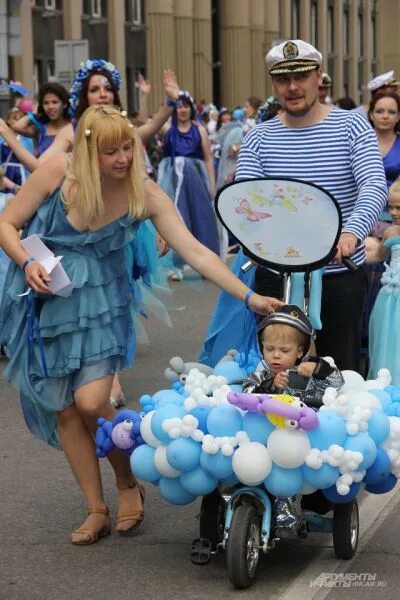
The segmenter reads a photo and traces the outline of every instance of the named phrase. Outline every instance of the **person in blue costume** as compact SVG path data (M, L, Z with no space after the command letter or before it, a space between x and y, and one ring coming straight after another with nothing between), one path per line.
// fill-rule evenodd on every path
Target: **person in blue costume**
M380 368L386 368L390 370L392 377L392 385L400 385L400 330L399 323L400 301L400 177L390 186L388 206L393 225L386 229L379 246L370 252L369 259L379 261L391 259L382 276L382 285L372 311L369 326L369 358L370 362L368 378L376 378Z
M30 112L16 123L13 131L32 138L31 127L32 123L35 128L34 134L35 142L35 156L39 157L50 147L59 131L69 124L70 120L68 112L69 102L69 94L63 86L55 82L49 82L40 86L38 96L38 105L35 113Z
M26 180L29 174L17 155L14 151L14 146L8 144L8 132L10 132L18 147L25 148L26 155L33 155L34 151L34 147L33 142L29 138L22 136L13 133L17 122L23 117L23 113L18 107L14 106L5 115L4 120L0 118L0 162L2 166L4 174L8 180L12 181L15 186L20 187ZM30 135L34 135L35 130L34 126L30 126Z
M114 372L128 366L135 338L130 309L132 298L130 280L125 262L125 247L136 236L141 220L150 219L160 234L193 268L261 314L267 314L283 303L254 293L234 276L219 258L196 240L185 227L173 204L152 180L144 181L141 146L135 129L123 113L114 107L94 106L87 109L77 127L74 153L70 165L66 154L55 157L34 173L0 217L0 243L13 262L7 274L6 285L0 312L0 342L5 344L10 358L6 373L10 383L19 389L23 414L32 433L55 447L62 447L89 507L89 514L82 525L71 534L71 542L78 545L90 544L110 533L111 519L105 502L93 437L99 416L111 421L116 413L109 400ZM128 455L115 451L108 456L115 473L119 500L116 528L121 535L131 533L142 523L144 492L131 474ZM51 278L42 265L31 257L22 246L19 233L22 227L24 237L37 233L55 255L63 255L62 264L74 287L68 298L51 293ZM27 298L21 295L27 288L31 290Z
M215 193L215 175L209 142L206 130L196 121L196 117L193 100L188 92L181 91L175 107L171 125L164 136L164 157L160 163L158 171L158 184L163 190L174 202L186 226L196 238L217 254L221 253L216 218L212 203L212 199ZM180 260L175 256L174 261L177 266L181 266Z

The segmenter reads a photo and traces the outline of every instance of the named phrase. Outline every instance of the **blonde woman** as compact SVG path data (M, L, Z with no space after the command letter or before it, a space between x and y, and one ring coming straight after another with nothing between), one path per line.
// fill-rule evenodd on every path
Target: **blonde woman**
M105 502L93 437L98 416L113 420L115 411L108 401L114 372L127 366L134 333L130 313L131 296L124 255L124 245L134 238L140 220L150 218L161 236L197 271L241 300L245 300L252 310L265 314L281 305L280 301L255 294L236 278L215 254L200 244L185 228L172 202L151 180L143 181L141 148L134 128L118 109L106 106L89 107L80 119L76 134L75 150L69 168L65 154L54 157L34 173L0 217L0 243L15 263L8 273L5 294L0 313L0 332L11 358L6 372L10 382L20 389L23 412L28 426L32 432L53 446L61 445L88 505L89 513L82 525L71 534L71 542L78 545L90 544L110 533L111 521ZM143 521L143 491L131 474L127 455L115 451L108 456L116 477L119 502L116 529L121 534L132 533ZM18 231L26 223L23 238L37 232L56 255L63 255L62 263L74 287L70 298L64 298L50 293L51 278L41 264L31 258L21 244ZM39 295L35 316L41 330L28 345L25 325L25 300L18 296L27 286Z

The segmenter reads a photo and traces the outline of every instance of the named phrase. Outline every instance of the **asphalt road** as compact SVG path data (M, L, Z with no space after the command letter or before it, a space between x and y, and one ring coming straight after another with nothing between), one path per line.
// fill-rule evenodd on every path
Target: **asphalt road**
M115 533L90 547L73 547L68 540L68 533L83 520L85 506L61 452L52 449L32 437L25 426L20 412L17 394L0 375L0 489L1 493L0 564L0 600L131 600L135 598L162 600L177 598L192 600L236 598L299 600L303 599L381 598L398 599L400 515L397 508L400 492L396 489L390 495L367 497L361 508L362 537L359 552L351 562L343 563L334 558L330 536L320 535L297 541L279 544L274 551L261 558L257 580L252 589L244 592L233 591L227 578L224 555L220 555L204 568L190 563L190 543L197 535L199 502L183 507L173 507L160 498L156 488L147 485L144 524L133 538L121 538ZM177 355L194 361L200 348L216 296L216 289L207 282L200 293L180 283L174 283L170 312L174 326L171 330L152 316L146 323L150 345L139 345L134 370L124 373L122 381L131 408L135 408L141 394L154 392L168 386L162 375L170 357ZM116 506L112 477L107 461L102 461L107 503L115 516ZM348 587L329 587L334 581L334 573L341 573Z

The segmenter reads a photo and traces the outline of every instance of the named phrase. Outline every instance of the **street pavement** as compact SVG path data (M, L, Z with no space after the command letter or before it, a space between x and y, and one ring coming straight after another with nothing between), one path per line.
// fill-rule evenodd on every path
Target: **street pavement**
M400 490L384 496L366 496L361 503L362 534L359 552L352 561L343 562L335 559L330 535L316 535L303 540L282 543L260 560L257 579L252 588L243 592L234 591L228 581L224 554L219 555L207 566L199 567L190 563L190 543L198 534L199 501L184 507L174 507L161 499L156 487L146 485L145 522L134 536L122 539L115 533L92 546L75 548L68 541L68 533L82 522L86 508L62 454L32 437L24 425L17 394L0 375L0 488L1 492L0 535L0 600L7 600L166 600L177 598L192 600L237 598L299 600L352 598L396 600L400 597L399 552L400 516L398 509ZM217 294L213 285L197 281L188 286L178 282L171 285L174 295L168 299L174 329L169 328L152 316L145 323L150 344L138 346L134 370L123 373L122 380L129 407L136 408L140 394L154 392L169 386L162 374L174 354L191 361L197 357ZM107 502L113 515L117 512L112 474L105 459L102 464ZM204 288L201 292L192 290L193 285Z

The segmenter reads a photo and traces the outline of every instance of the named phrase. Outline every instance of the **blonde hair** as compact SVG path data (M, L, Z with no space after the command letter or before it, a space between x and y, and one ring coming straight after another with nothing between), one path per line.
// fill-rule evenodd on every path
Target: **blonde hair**
M268 334L270 341L280 339L286 342L296 343L299 347L306 348L307 337L306 335L291 325L279 323L272 323L263 329L261 339L262 343L265 343L267 335Z
M114 107L94 105L88 108L81 117L77 127L72 158L68 171L67 177L75 193L74 198L70 205L75 207L83 221L84 225L90 229L104 214L105 209L102 197L101 184L101 174L99 166L99 155L108 148L119 145L125 141L132 140L133 148L133 158L131 166L127 174L128 192L128 214L132 217L139 217L143 215L145 208L145 203L143 183L143 155L141 143L135 129L127 118L126 114Z
M389 197L390 195L391 194L400 194L400 177L398 177L392 184L389 188L388 193Z

